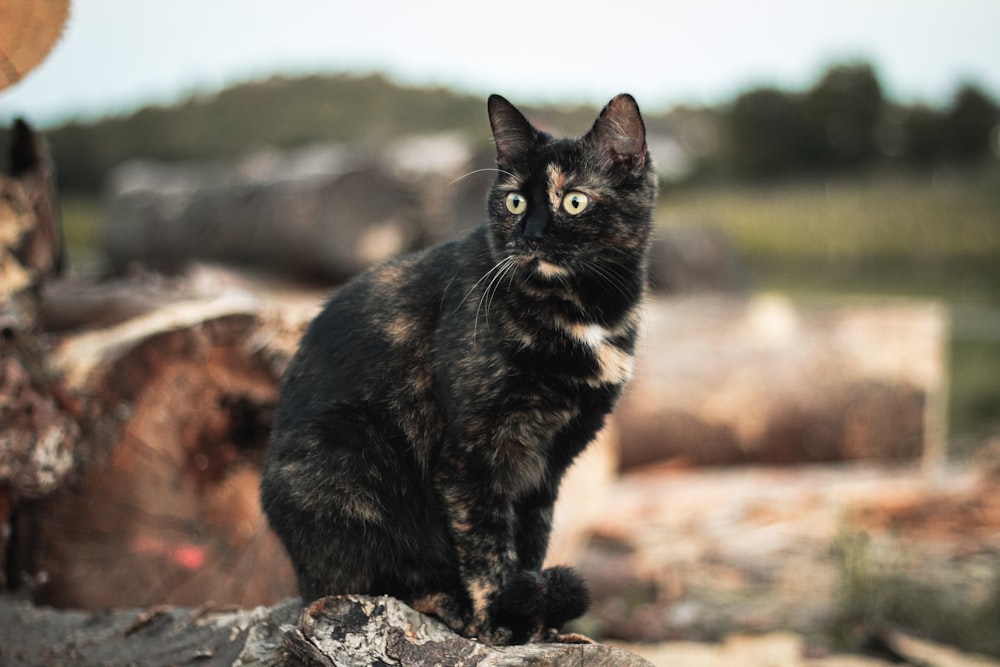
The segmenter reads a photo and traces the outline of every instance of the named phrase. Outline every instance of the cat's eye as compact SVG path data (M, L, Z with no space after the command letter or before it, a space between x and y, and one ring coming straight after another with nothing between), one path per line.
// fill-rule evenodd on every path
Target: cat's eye
M571 215L577 215L581 213L587 208L589 201L588 196L580 192L573 191L566 194L562 201L562 205L565 211Z
M521 193L517 192L510 192L506 198L506 207L508 211L514 214L519 214L524 213L527 207L527 201Z

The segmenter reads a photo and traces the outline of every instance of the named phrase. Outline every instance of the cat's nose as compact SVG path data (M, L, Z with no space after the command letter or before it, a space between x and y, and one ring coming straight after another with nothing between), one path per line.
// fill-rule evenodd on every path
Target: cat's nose
M521 231L522 238L532 249L536 248L545 235L545 230L547 226L548 222L547 216L536 213L537 214L528 215L524 221Z

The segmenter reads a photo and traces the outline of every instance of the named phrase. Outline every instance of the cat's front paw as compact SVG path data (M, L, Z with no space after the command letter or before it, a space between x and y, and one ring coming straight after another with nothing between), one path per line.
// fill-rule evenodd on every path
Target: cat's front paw
M546 621L550 606L550 591L546 571L520 570L509 575L493 604L491 615L495 622L510 628L513 634L513 643L519 644L543 640L548 627Z
M523 641L518 641L514 631L510 628L500 625L487 624L478 628L472 628L470 633L462 633L466 636L473 637L482 643L493 646L502 646L523 643Z

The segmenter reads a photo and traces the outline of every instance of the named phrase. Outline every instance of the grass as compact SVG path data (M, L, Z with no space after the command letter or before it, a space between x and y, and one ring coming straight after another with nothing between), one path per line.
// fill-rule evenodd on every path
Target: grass
M902 545L884 541L877 543L866 534L844 532L833 546L833 557L838 573L838 610L831 628L831 639L842 648L857 648L858 643L887 629L900 628L913 634L970 651L1000 656L1000 558L995 554L986 554L930 569Z
M982 435L1000 430L1000 168L973 171L878 175L861 178L751 186L666 190L657 218L664 225L711 225L726 232L746 262L756 289L781 292L803 300L829 296L899 296L938 299L952 307L953 323L950 420L953 435Z
M659 219L666 224L708 224L724 229L748 259L761 287L778 288L791 293L883 293L938 297L953 302L1000 306L1000 170L965 174L890 176L778 185L691 189L665 193Z

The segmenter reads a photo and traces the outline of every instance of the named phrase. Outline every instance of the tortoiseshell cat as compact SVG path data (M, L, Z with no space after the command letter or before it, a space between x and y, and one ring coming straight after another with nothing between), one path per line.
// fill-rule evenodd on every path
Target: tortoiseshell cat
M439 617L459 633L494 645L551 638L563 623L586 612L590 596L581 578L569 567L542 569L559 482L568 466L595 436L631 374L657 186L639 110L632 96L618 95L606 106L588 134L577 140L555 139L533 127L511 103L494 94L487 103L497 154L497 177L488 194L488 221L464 238L381 264L339 289L310 326L284 378L261 486L262 506L293 561L304 603L329 594L388 594Z

